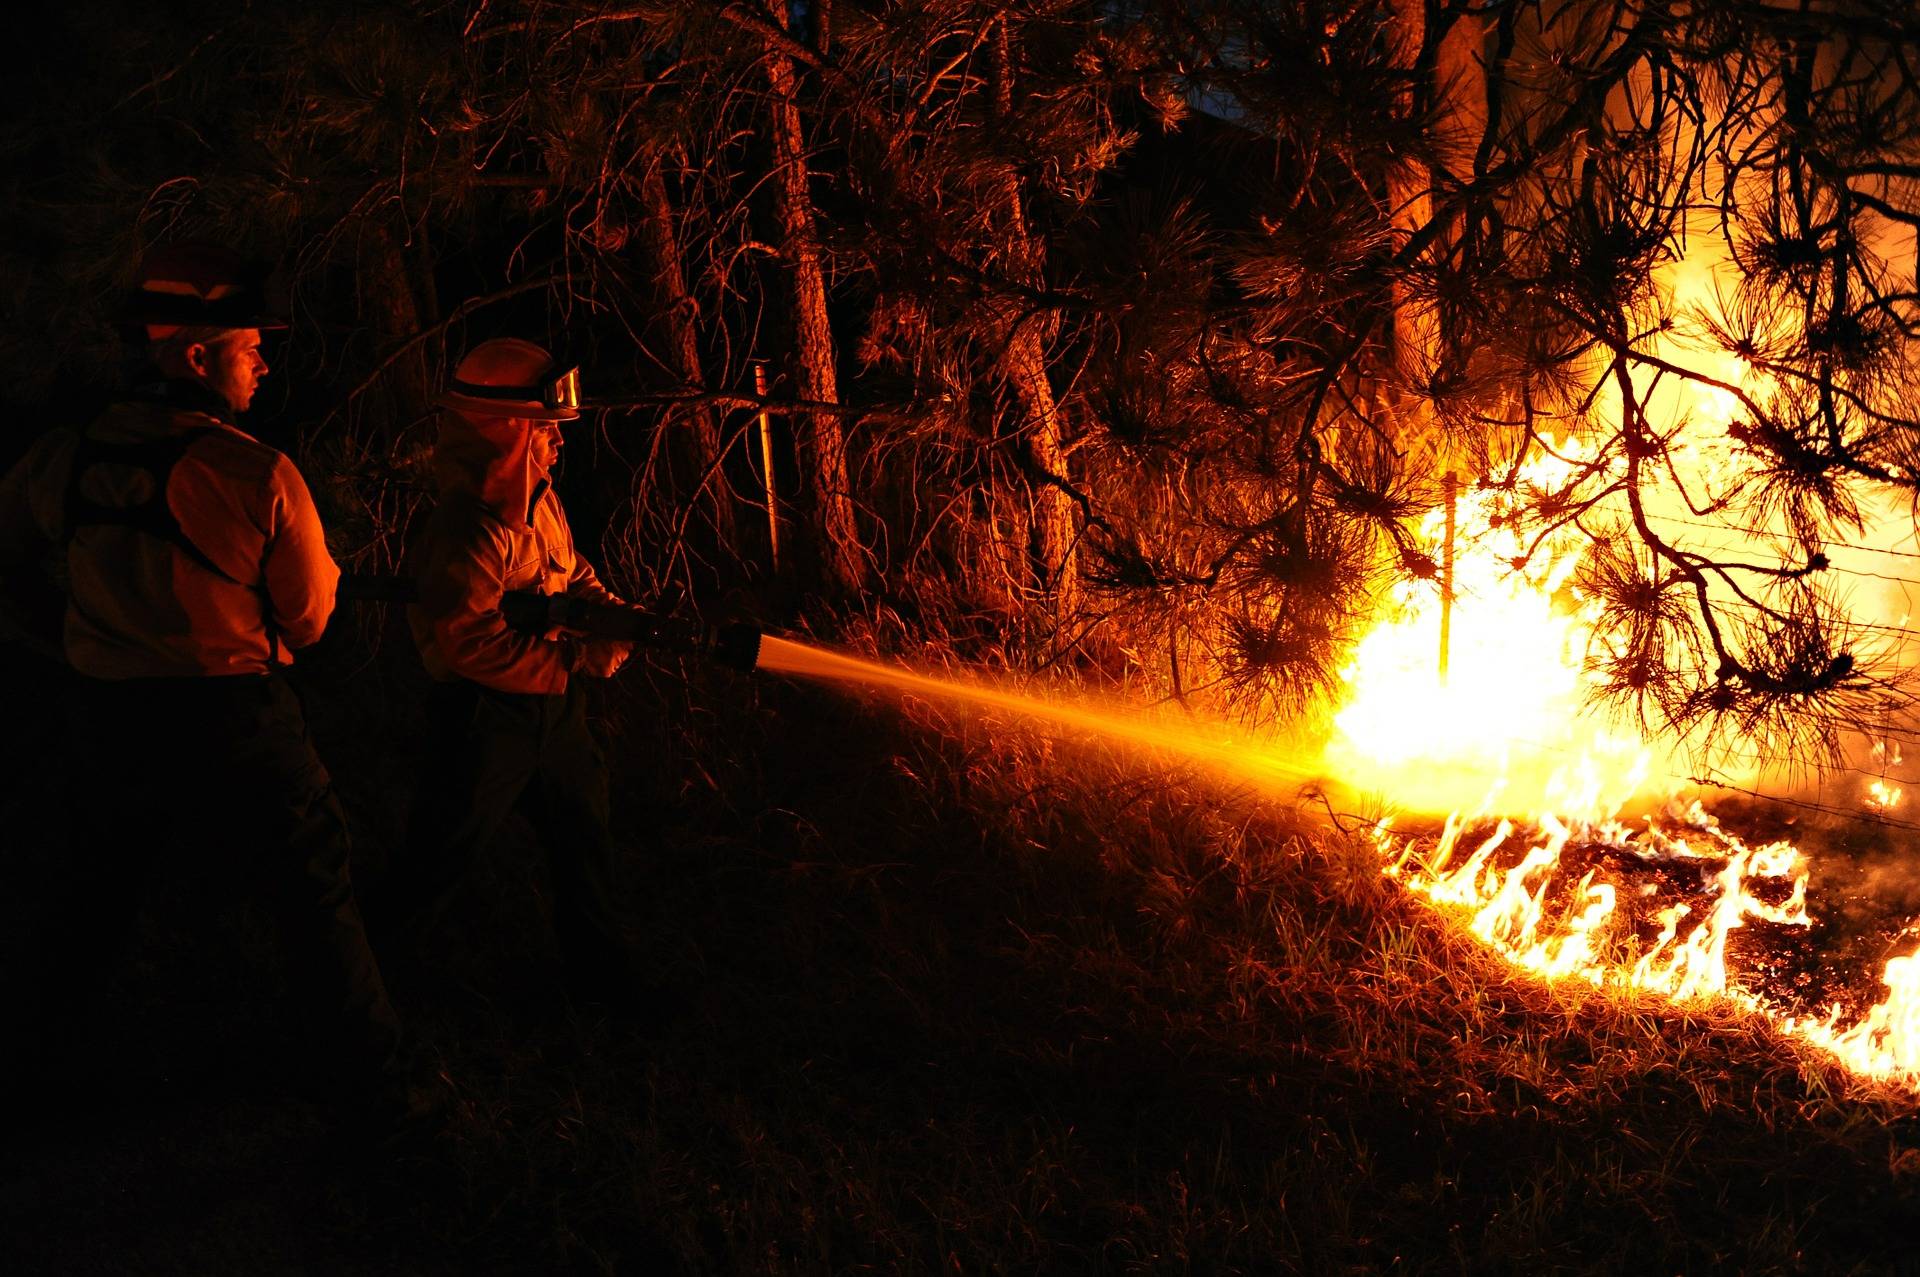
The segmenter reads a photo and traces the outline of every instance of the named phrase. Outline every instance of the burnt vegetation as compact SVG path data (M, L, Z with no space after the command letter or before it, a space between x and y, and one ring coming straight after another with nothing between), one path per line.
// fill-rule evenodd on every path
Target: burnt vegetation
M817 633L866 649L1068 679L1264 724L1314 718L1392 584L1439 571L1418 523L1454 482L1496 488L1529 536L1581 544L1577 586L1600 605L1589 665L1608 711L1716 752L1738 739L1809 760L1905 706L1895 646L1849 622L1829 554L1919 500L1920 24L1906 0L1466 3L1449 0L914 0L152 5L98 1L61 9L0 122L4 366L16 421L81 421L115 386L122 354L108 319L141 248L168 237L214 237L280 261L295 320L253 420L302 461L344 567L391 571L401 560L450 354L500 332L543 338L581 362L596 406L569 445L562 489L609 582L635 601ZM456 922L410 1011L457 1102L437 1168L409 1186L245 1177L311 1134L282 1105L194 1097L130 1125L84 1121L36 1155L57 1189L50 1215L6 1220L31 1262L69 1271L156 1246L161 1267L241 1270L289 1230L342 1271L661 1271L1887 1270L1906 1254L1919 1161L1902 1098L1865 1090L1743 1020L1550 993L1509 976L1380 880L1372 853L1207 780L1044 744L1010 721L936 718L656 671L608 693L636 881L662 969L693 994L681 1020L647 1036L542 1009L551 955L525 949L541 884L523 881L525 912ZM373 874L398 828L419 679L395 618L366 608L304 676ZM208 1063L173 989L188 976L265 1015L272 989L193 967L184 935L151 918L157 966L121 972L123 1011L159 998L151 1085ZM156 1204L78 1242L96 1190L147 1182L182 1141L204 1159ZM16 742L10 811L32 832L46 762ZM221 1248L181 1221L231 1196L254 1204ZM1723 257L1714 289L1675 293L1677 264ZM1657 407L1671 387L1709 393L1684 430ZM1548 456L1569 459L1556 483L1521 477ZM14 672L24 706L48 684ZM323 1217L288 1203L332 1191Z

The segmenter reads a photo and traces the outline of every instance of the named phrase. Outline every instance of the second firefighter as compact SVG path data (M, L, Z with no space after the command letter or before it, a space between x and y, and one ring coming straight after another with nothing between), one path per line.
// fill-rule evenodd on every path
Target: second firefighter
M563 422L578 418L578 374L529 341L499 338L474 347L459 364L446 395L434 465L438 502L411 554L419 601L409 609L409 626L434 686L430 697L428 754L412 815L405 854L392 865L385 893L375 898L378 919L414 930L519 806L546 850L552 884L553 923L571 996L583 1001L622 1002L633 996L633 962L615 903L608 778L602 750L589 727L580 677L608 678L627 658L628 646L556 630L533 634L510 626L501 608L508 592L565 594L618 603L578 551L552 481Z

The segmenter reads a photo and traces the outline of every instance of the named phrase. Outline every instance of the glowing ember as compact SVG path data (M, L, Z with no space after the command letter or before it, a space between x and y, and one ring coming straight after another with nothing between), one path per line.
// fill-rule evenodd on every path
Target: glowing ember
M1799 929L1808 927L1806 859L1788 842L1749 847L1695 803L1650 816L1638 831L1599 808L1537 817L1531 836L1516 840L1516 825L1504 818L1486 832L1487 817L1451 818L1435 843L1396 839L1385 821L1375 830L1377 843L1392 856L1387 872L1435 903L1469 907L1473 932L1520 966L1553 977L1577 976L1597 986L1651 990L1677 999L1742 991L1728 972L1728 940L1751 919ZM1661 901L1657 888L1631 912L1617 908L1624 886L1602 876L1615 864L1667 870L1680 898ZM1569 888L1565 856L1574 847L1579 850L1579 880ZM1453 863L1470 830L1477 840L1464 862ZM1512 864L1512 848L1524 844L1525 852Z

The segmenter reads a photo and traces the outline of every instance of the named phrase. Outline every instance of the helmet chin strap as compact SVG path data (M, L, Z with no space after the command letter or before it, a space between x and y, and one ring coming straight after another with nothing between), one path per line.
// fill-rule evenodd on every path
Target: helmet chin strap
M547 477L543 476L536 481L531 490L526 515L526 521L529 528L533 525L535 511L543 497L551 487L551 482Z

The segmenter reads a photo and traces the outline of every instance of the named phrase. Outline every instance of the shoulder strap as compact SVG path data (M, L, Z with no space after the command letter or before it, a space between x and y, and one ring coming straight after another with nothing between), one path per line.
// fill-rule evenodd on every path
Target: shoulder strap
M100 441L82 431L71 467L65 505L66 536L69 540L79 526L127 526L172 544L205 569L242 588L255 588L253 583L238 580L220 566L188 537L168 504L167 491L171 472L198 439L219 432L213 427L198 427L150 440L121 443ZM99 465L114 465L143 470L152 477L151 489L143 500L125 505L107 505L84 496L81 481L88 470Z

